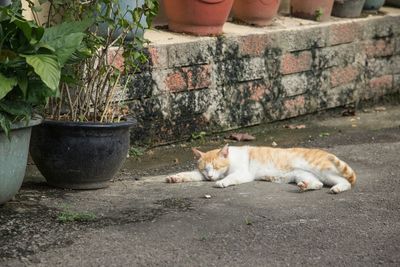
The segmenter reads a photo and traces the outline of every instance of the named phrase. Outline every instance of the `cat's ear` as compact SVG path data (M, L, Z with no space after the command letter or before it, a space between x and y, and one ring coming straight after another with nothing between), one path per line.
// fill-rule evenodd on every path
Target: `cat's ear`
M224 158L227 158L229 154L229 144L227 144L219 151L219 155Z
M200 159L205 153L200 151L195 148L192 148L192 150L197 159Z

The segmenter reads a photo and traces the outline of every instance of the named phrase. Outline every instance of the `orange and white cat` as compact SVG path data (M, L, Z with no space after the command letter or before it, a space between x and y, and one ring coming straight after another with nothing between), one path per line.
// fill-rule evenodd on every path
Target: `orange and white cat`
M349 190L356 180L355 172L345 163L332 154L318 149L292 148L286 149L266 147L253 147L249 146L237 147L230 147L226 145L221 149L213 150L205 153L193 148L193 152L198 159L198 169L190 172L184 172L173 175L166 178L166 182L171 183L175 183L195 181L216 181L215 186L222 188L243 183L259 180L269 181L279 183L296 183L301 191L322 189L323 185L330 186L331 193L339 193Z

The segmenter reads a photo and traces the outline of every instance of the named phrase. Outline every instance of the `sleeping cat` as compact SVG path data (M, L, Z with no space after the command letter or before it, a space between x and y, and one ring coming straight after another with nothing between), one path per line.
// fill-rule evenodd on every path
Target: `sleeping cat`
M198 169L190 172L184 172L173 175L166 178L166 182L171 183L175 183L195 181L216 181L215 186L222 188L243 183L259 180L281 183L296 183L301 191L322 189L323 185L331 186L330 192L335 193L339 193L349 190L356 180L356 176L354 172L347 164L331 154L321 150L316 149L294 148L287 149L264 147L253 147L249 146L237 147L230 147L226 145L221 149L213 150L205 153L193 148L193 152L198 159Z

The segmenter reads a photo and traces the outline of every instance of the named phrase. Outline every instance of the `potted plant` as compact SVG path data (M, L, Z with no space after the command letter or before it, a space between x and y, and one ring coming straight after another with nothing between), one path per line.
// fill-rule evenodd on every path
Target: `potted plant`
M118 98L126 89L130 81L130 77L147 59L143 51L144 40L142 35L135 35L131 41L126 42L126 38L133 31L137 31L145 29L150 21L143 23L142 16L146 15L149 21L156 13L158 3L154 0L145 0L143 5L130 10L122 12L117 0L98 0L100 1L78 2L77 7L68 7L71 18L64 15L63 20L79 20L92 16L92 23L84 42L86 46L87 54L83 55L80 61L66 70L66 79L61 85L59 98L50 100L45 114L46 118L44 122L33 130L30 152L35 163L49 184L59 187L74 189L93 189L106 187L122 165L128 153L130 136L128 129L134 125L134 121L128 119L128 108ZM101 28L104 23L108 24L106 37ZM131 20L125 19L128 13Z
M168 0L163 2L168 22L168 27L171 31L187 33L197 35L220 35L222 32L223 26L228 17L233 4L234 0Z
M329 20L332 10L334 0L291 0L291 14L296 17L313 20L320 21L325 21Z
M334 5L332 11L332 15L338 17L351 18L355 18L360 16L363 9L364 3L365 5L365 0L335 0Z
M365 4L364 5L364 10L366 10L374 12L378 11L383 5L385 2L385 0L366 0Z
M249 24L257 26L264 26L268 25L272 23L272 19L277 15L278 7L279 9L280 0L235 0L232 8L233 16L234 18Z
M6 202L17 193L23 181L27 161L31 127L41 122L41 118L33 116L33 109L44 105L49 97L56 95L61 76L62 68L79 46L83 38L82 26L76 23L63 25L64 29L73 29L73 31L65 31L61 32L54 28L45 29L22 17L20 7L16 4L5 6L0 6L0 27L1 31L0 40L0 204ZM64 44L68 41L68 45Z

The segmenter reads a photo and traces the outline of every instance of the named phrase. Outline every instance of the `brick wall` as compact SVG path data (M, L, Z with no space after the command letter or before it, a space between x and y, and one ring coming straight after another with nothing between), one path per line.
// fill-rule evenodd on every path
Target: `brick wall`
M289 18L279 18L276 27L254 28L241 25L237 26L228 23L225 27L225 34L220 37L194 37L153 30L145 34L152 42L149 47L150 64L130 82L127 99L132 111L138 119L138 126L132 132L132 142L157 144L185 138L194 132L203 131L209 132L226 130L293 117L319 110L340 106L400 91L400 9L385 9L389 14L357 19L334 19L330 22L320 23Z

